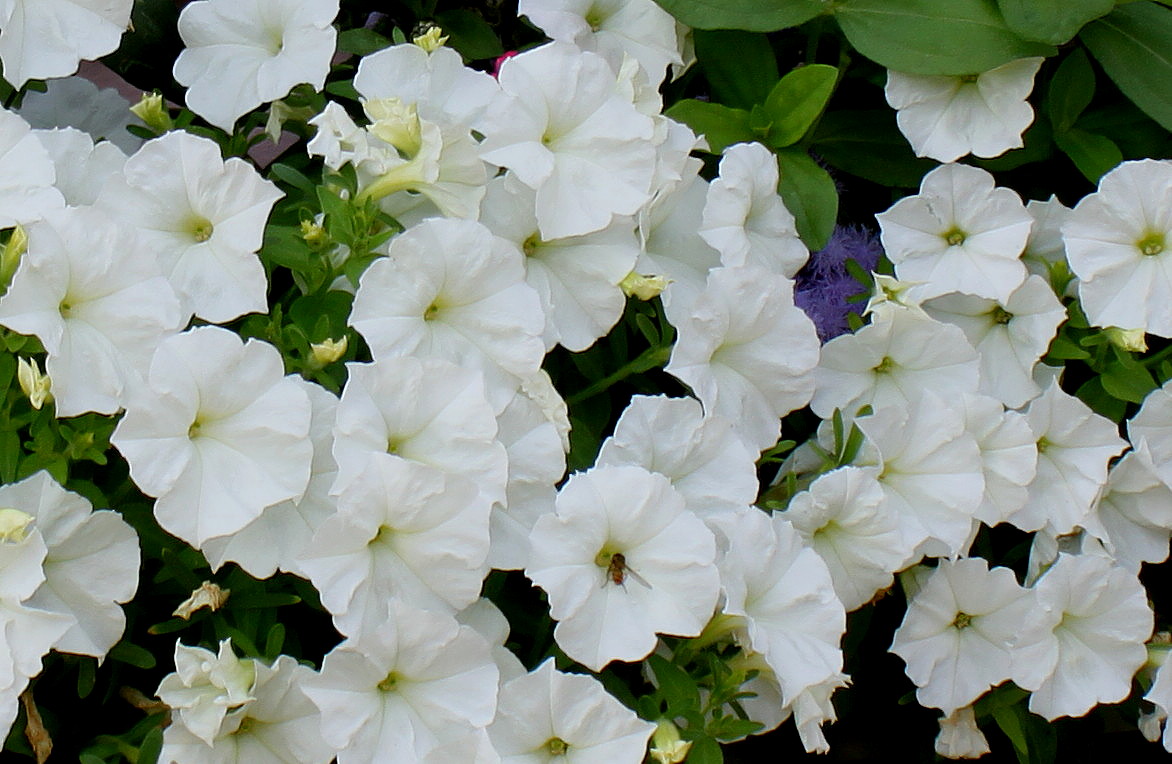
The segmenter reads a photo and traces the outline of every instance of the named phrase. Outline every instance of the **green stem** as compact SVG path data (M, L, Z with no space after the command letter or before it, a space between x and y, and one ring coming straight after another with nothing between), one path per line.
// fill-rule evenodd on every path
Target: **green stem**
M1144 366L1149 367L1155 366L1172 355L1172 345L1169 346L1159 351L1150 357L1141 361Z
M567 406L572 406L603 392L615 384L634 374L642 373L651 369L663 366L669 359L672 347L664 345L650 348L609 375L593 383L584 389L566 399Z

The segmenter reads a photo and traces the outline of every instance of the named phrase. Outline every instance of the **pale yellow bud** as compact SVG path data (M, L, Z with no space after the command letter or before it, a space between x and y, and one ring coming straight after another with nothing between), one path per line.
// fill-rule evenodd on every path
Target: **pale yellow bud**
M363 103L364 110L372 122L368 130L381 140L393 146L406 158L412 158L418 153L422 145L421 125L415 104L406 104L399 98L391 98L368 100Z
M140 118L148 128L159 134L172 130L174 126L161 93L144 93L142 97L138 103L130 107L130 111Z
M51 393L51 378L46 374L42 374L36 361L18 357L18 367L17 372L18 382L22 390L28 397L34 409L40 410L44 404L52 401L53 397Z
M0 283L6 288L10 283L23 255L27 250L28 240L26 231L18 224L13 230L7 243L0 254Z
M635 297L640 300L647 301L661 294L671 281L663 277L652 275L642 275L632 270L618 285L627 297Z
M442 29L438 26L433 25L424 33L413 38L413 43L429 53L433 52L444 45L449 38L442 34Z
M660 719L657 723L657 727L652 737L652 744L650 750L651 757L660 764L678 764L685 760L693 742L682 740L678 729L674 723L667 719Z
M327 339L320 343L310 344L312 364L317 368L322 368L338 360L346 353L348 346L348 335L343 335L339 340Z
M328 242L329 238L324 226L314 221L305 220L300 223L301 236L311 248L320 249Z
M174 611L172 615L187 620L199 609L206 607L213 611L218 610L226 601L230 593L229 589L222 589L216 584L205 580L199 588L193 591L190 597L186 600Z
M1122 349L1131 352L1146 352L1148 348L1145 337L1144 329L1124 329L1117 327L1108 327L1105 332L1110 342Z
M24 540L28 534L28 528L35 518L31 515L15 508L0 508L0 541L10 543L18 543Z

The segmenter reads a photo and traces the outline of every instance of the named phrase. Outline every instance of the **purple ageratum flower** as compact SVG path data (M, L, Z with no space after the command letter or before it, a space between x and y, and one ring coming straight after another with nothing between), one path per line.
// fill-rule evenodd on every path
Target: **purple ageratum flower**
M865 288L847 271L847 260L853 260L866 271L873 271L877 266L883 250L877 236L867 228L860 226L836 226L825 248L812 254L806 264L795 276L795 304L805 312L815 325L822 343L849 330L847 314L851 312L860 313L862 305L849 303L847 299L862 292Z

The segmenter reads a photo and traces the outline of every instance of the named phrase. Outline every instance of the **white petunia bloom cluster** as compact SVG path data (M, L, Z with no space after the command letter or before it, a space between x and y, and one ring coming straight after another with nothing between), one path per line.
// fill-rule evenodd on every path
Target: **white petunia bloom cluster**
M917 154L946 162L876 219L888 264L856 329L825 342L794 296L812 257L781 195L775 152L761 143L734 143L701 178L700 137L662 114L660 83L689 62L684 31L651 0L521 1L518 10L553 40L504 59L491 77L427 35L350 62L361 111L317 95L306 156L340 184L318 190L377 218L379 238L361 258L323 232L339 219L302 217L303 242L326 274L311 298L344 306L327 342L280 332L280 315L305 306L272 294L282 264L260 256L297 203L216 141L179 129L125 149L75 128L34 129L19 115L0 109L0 226L9 227L0 326L44 350L47 378L25 362L18 374L32 405L61 419L98 413L157 526L233 576L298 575L340 640L318 652L319 670L231 635L214 651L180 641L156 695L171 711L160 760L179 762L606 762L681 761L688 748L655 704L621 703L605 689L617 663L641 663L649 686L666 693L672 680L654 667L712 649L739 684L731 708L755 722L728 738L772 730L790 717L806 751L826 752L836 692L850 683L843 647L848 615L889 594L907 607L890 641L922 706L940 711L940 755L977 756L987 749L974 705L1008 681L1029 695L1028 709L1050 721L1128 698L1156 623L1139 573L1167 558L1172 518L1172 382L1149 392L1121 430L1044 360L1064 322L1172 337L1172 161L1123 162L1074 208L1022 199L984 170L954 160L1012 149L1033 117L1025 100L1042 60L1024 59L965 79L889 74L887 96ZM136 532L41 471L0 489L0 726L16 719L18 701L50 649L102 658L121 637L140 569ZM173 70L193 111L223 131L302 84L322 91L335 52L338 0L197 0L178 19L185 48ZM10 81L64 74L125 26L128 2L0 2L0 58ZM609 377L660 369L676 396L640 394L604 404L607 425L593 430L584 412L608 373L571 395L549 355L593 373L591 349L636 311L650 350ZM495 569L531 585L550 639L525 654L492 599ZM980 531L997 526L1024 539L1021 574L981 557ZM22 46L21 35L92 25L93 45ZM1165 716L1172 704L1161 674L1147 696ZM796 419L817 434L806 444L787 442ZM770 486L759 477L791 450Z

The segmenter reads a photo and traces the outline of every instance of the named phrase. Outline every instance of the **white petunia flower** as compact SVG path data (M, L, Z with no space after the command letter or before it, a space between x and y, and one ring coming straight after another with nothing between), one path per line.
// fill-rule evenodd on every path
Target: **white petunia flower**
M891 585L894 573L905 563L908 553L899 530L899 521L877 479L876 469L847 466L825 474L813 482L809 489L794 496L783 514L827 564L835 591L847 611L852 611L871 601L875 594Z
M1159 666L1148 692L1144 696L1144 700L1154 704L1155 710L1146 725L1142 716L1139 724L1141 731L1149 741L1155 742L1160 741L1167 751L1172 752L1172 726L1167 723L1169 709L1172 709L1172 670L1168 666L1168 652L1163 652L1163 661Z
M1155 461L1147 442L1142 440L1111 468L1106 486L1099 496L1092 515L1084 521L1087 532L1101 540L1118 564L1127 571L1138 575L1143 562L1161 563L1169 556L1169 539L1172 534L1172 516L1167 510L1172 504L1172 490L1159 478Z
M946 295L924 302L923 309L934 318L960 327L980 357L980 391L996 398L1010 408L1019 408L1042 392L1033 379L1033 369L1046 352L1060 325L1066 318L1066 311L1043 277L1032 275L1002 303L970 295L956 294Z
M1026 278L1027 272L1019 257L1025 246L1033 220L1016 193L1008 188L994 188L994 177L985 170L961 164L946 164L924 175L919 194L903 198L885 212L875 215L880 225L883 246L900 279L924 282L920 296L924 299L952 292L960 292L1005 302Z
M680 332L665 370L690 386L705 408L735 422L739 436L752 449L760 451L773 446L780 433L780 418L809 402L815 388L813 372L817 363L820 345L812 322L793 302L793 282L780 275L749 267L715 269L710 273L706 287L689 309L681 308L678 316L675 307L667 315Z
M122 170L127 157L117 145L108 141L94 142L89 135L73 128L60 128L49 130L33 130L35 134L48 153L55 166L56 179L54 185L62 195L68 206L85 206L94 204L107 180Z
M888 104L896 109L898 126L918 156L929 157L941 162L952 162L970 153L983 158L996 157L1008 150L1023 147L1022 135L1034 119L1033 109L1026 100L1033 88L1034 79L1044 59L1034 57L1015 60L980 74L962 76L922 75L888 71L885 93Z
M121 178L112 178L104 187L96 206L137 228L149 247L155 250L161 267L189 311L202 319L216 323L227 322L245 313L269 310L266 295L268 285L263 266L256 254L262 243L264 227L273 204L283 195L273 183L263 179L251 165L236 157L223 161L216 142L179 130L148 142L126 162Z
M615 66L626 54L637 60L652 86L659 86L669 66L683 67L683 35L678 33L675 19L651 0L519 0L518 13L526 16L552 39L572 43L583 49L601 54Z
M1070 214L1062 230L1070 267L1080 280L1078 289L1081 303L1090 322L1095 325L1139 328L1162 337L1172 337L1172 161L1146 159L1122 163L1100 179L1098 191L1083 198Z
M755 466L755 457L736 435L733 423L716 413L705 417L701 404L694 399L635 395L616 423L613 434L601 444L596 465L632 464L665 476L684 499L687 508L701 517L742 511L756 500L759 487Z
M501 690L497 715L488 731L493 746L501 757L502 764L537 764L541 762L576 761L620 762L641 760L645 753L648 741L657 725L642 720L605 691L602 685L590 675L557 672L551 657L531 672L506 683Z
M670 283L662 295L663 305L677 312L686 312L705 286L708 272L721 265L719 253L698 235L709 182L697 176L656 196L639 214L640 233L642 240L642 252L636 266L639 273L662 276Z
M544 340L547 351L557 343L574 352L585 350L616 325L626 306L626 299L619 284L634 267L640 252L634 224L629 218L616 218L605 229L580 236L548 240L542 238L534 211L535 193L509 173L490 182L481 206L480 221L495 234L512 242L525 254L526 282L539 293L546 318Z
M824 684L839 685L843 656L839 643L845 630L845 609L835 594L829 571L818 553L804 543L800 534L781 513L771 516L754 509L716 521L729 545L719 564L725 596L724 615L744 618L744 636L740 639L746 646L763 655L781 687L783 704L793 705L803 692Z
M367 364L347 364L348 379L337 409L333 453L339 469L332 492L339 493L365 469L370 454L389 454L471 479L488 501L504 502L508 466L505 448L496 440L497 426L495 416L485 397L482 375L474 370L460 368L442 359L406 357Z
M32 517L30 527L36 530L45 543L46 551L42 564L44 583L22 604L50 613L68 616L74 623L55 645L58 651L103 657L123 635L125 616L119 604L131 601L137 589L140 560L138 540L134 531L117 512L109 510L94 512L89 501L77 494L66 490L46 472L42 471L16 483L0 486L0 506L17 509Z
M0 108L0 227L6 228L39 220L51 211L62 208L65 204L62 195L55 187L56 173L51 157L25 120L15 113Z
M954 759L972 759L979 758L991 751L987 739L977 725L973 706L965 706L939 719L940 730L935 742L935 752L943 757Z
M256 663L251 660L238 658L233 651L230 639L221 640L218 656L203 648L186 646L177 640L174 655L176 671L164 677L156 691L159 698L177 713L178 722L188 733L211 746L227 713L253 700L252 690L256 680Z
M558 623L553 636L569 657L596 671L613 660L637 661L654 650L657 632L683 636L697 636L711 617L719 592L713 535L698 518L685 511L684 502L666 478L635 466L601 466L572 476L557 496L556 513L539 517L530 536L530 559L525 574L548 594L551 615Z
M491 655L489 644L471 627L460 625L449 615L418 610L393 599L388 605L392 616L379 626L342 643L325 656L320 674L303 682L304 692L322 712L321 737L338 752L338 764L379 761L388 764L413 764L446 741L490 724L496 711L499 674Z
M338 0L200 0L186 5L179 17L178 30L186 46L174 63L174 78L187 88L186 101L188 107L211 123L231 133L237 119L258 106L282 98L297 84L308 83L317 91L323 86L335 48L337 30L331 25L340 10Z
M1144 644L1151 636L1154 618L1143 586L1135 576L1116 566L1104 556L1060 554L1056 562L1035 585L1038 607L1055 626L1044 659L1036 660L1031 679L1015 677L1016 684L1032 691L1028 709L1051 721L1062 716L1082 716L1096 704L1120 702L1130 694L1133 676L1146 661L1147 653ZM1034 677L1044 677L1040 682L1032 682Z
M185 320L177 296L160 272L151 247L132 230L117 224L93 208L71 208L52 214L45 220L29 227L29 245L8 291L0 301L0 324L18 332L38 336L49 355L45 366L52 381L58 416L69 417L89 411L112 414L125 405L130 390L146 372L155 348L166 337L178 332Z
M1127 442L1118 436L1115 423L1095 413L1079 399L1066 393L1054 382L1040 396L1031 402L1026 412L1028 422L1037 439L1038 457L1036 478L1029 484L1029 498L1024 506L1007 520L1023 530L1032 531L1048 526L1054 534L1064 535L1083 523L1101 487L1107 483L1108 462L1127 448Z
M240 663L252 665L255 676L250 687L250 699L228 711L210 742L193 735L183 724L172 724L164 730L164 743L159 761L194 762L213 762L217 764L327 764L336 753L319 734L320 712L302 691L302 682L317 674L288 655L282 655L270 666L251 658Z
M931 555L955 557L965 552L973 534L974 514L982 502L984 482L980 451L973 436L966 428L964 409L931 392L926 392L908 405L878 408L872 415L859 418L856 423L878 455L862 460L881 468L878 479L898 517L908 554L917 549Z
M910 310L889 310L853 334L840 335L822 347L819 365L815 371L816 387L810 404L813 411L824 419L830 418L836 408L850 415L867 405L875 407L903 404L917 397L924 390L948 390L953 393L975 392L979 383L979 364L978 355L958 328Z
M339 631L354 637L364 633L386 620L388 603L395 598L417 608L453 614L473 603L479 596L484 572L482 567L489 550L489 505L477 495L473 482L382 453L368 457L365 468L338 494L338 512L323 521L299 563L321 594L322 604L329 610Z
M1062 234L1062 228L1072 211L1053 195L1046 201L1031 200L1026 203L1027 210L1035 221L1021 259L1031 273L1041 276L1049 281L1051 268L1059 265L1068 270L1065 246ZM1064 296L1076 296L1077 279L1073 279Z
M910 599L904 620L895 634L891 649L905 661L907 674L918 687L916 695L921 705L943 709L946 716L972 703L988 689L1012 677L1013 646L1031 609L1035 607L1032 596L1018 584L1012 571L1002 567L990 569L982 557L954 560L943 560L920 580L918 590Z
M389 47L366 56L359 62L353 86L365 100L396 98L406 105L415 105L421 118L442 125L456 125L484 131L483 115L491 102L500 96L500 87L492 77L485 73L465 66L459 53L450 47L442 46L430 52L415 44L402 44Z
M1035 476L1037 469L1037 439L1023 414L1013 411L1006 411L998 401L983 395L966 393L961 398L967 429L976 440L980 453L985 483L985 489L982 502L974 514L975 518L992 527L1002 522L1025 505L1028 497L1028 486Z
M808 260L809 253L796 232L794 217L785 206L778 192L778 169L775 155L760 143L740 143L725 149L719 167L719 175L708 187L699 234L711 246L720 252L722 266L750 265L792 278Z
M337 397L316 384L294 377L293 381L305 391L311 404L309 436L313 449L310 477L303 496L267 506L258 517L233 534L206 539L201 550L214 571L229 561L233 561L255 578L264 579L272 576L278 569L306 577L300 569L298 558L308 547L314 533L324 520L336 511L336 498L330 494L338 470L332 454L333 430L338 403Z
M505 504L494 503L491 518L491 549L487 563L490 567L509 570L525 568L528 557L528 537L538 517L553 510L556 498L556 486L564 476L568 442L563 438L568 431L565 406L545 371L523 383L522 387L498 417L498 437L508 453L509 473Z
M18 698L25 689L30 678L40 673L43 656L58 643L67 632L77 627L76 616L43 611L25 604L45 580L44 562L47 555L45 540L33 524L33 514L10 507L0 508L0 653L0 731L7 733L17 714Z
M1153 466L1162 481L1172 487L1172 380L1159 388L1151 391L1145 398L1139 410L1127 423L1128 438L1137 445L1143 440L1150 451Z
M494 235L480 223L464 220L435 218L426 220L392 240L387 257L374 262L362 275L349 321L368 343L375 361L408 355L437 358L484 372L489 399L498 411L510 401L521 379L537 372L545 351L541 338L544 319L537 293L524 282L523 256L513 245Z
M618 93L615 74L603 58L565 43L550 43L511 57L502 64L499 79L502 89L514 100L500 104L487 131L481 154L486 161L511 169L521 181L536 191L536 215L544 240L575 236L606 228L615 215L634 215L649 199L656 166L652 119L636 110L635 106Z
M198 548L208 539L237 532L269 506L304 494L314 449L308 438L311 406L304 390L294 380L285 378L282 358L273 346L251 339L245 345L235 333L216 327L200 327L164 340L157 349L145 385L134 390L111 440L130 465L130 476L143 493L157 498L153 509L160 526Z
M48 79L68 76L76 72L81 60L95 60L116 50L130 22L133 0L8 0L0 5L0 60L3 64L4 78L18 90L30 79Z

